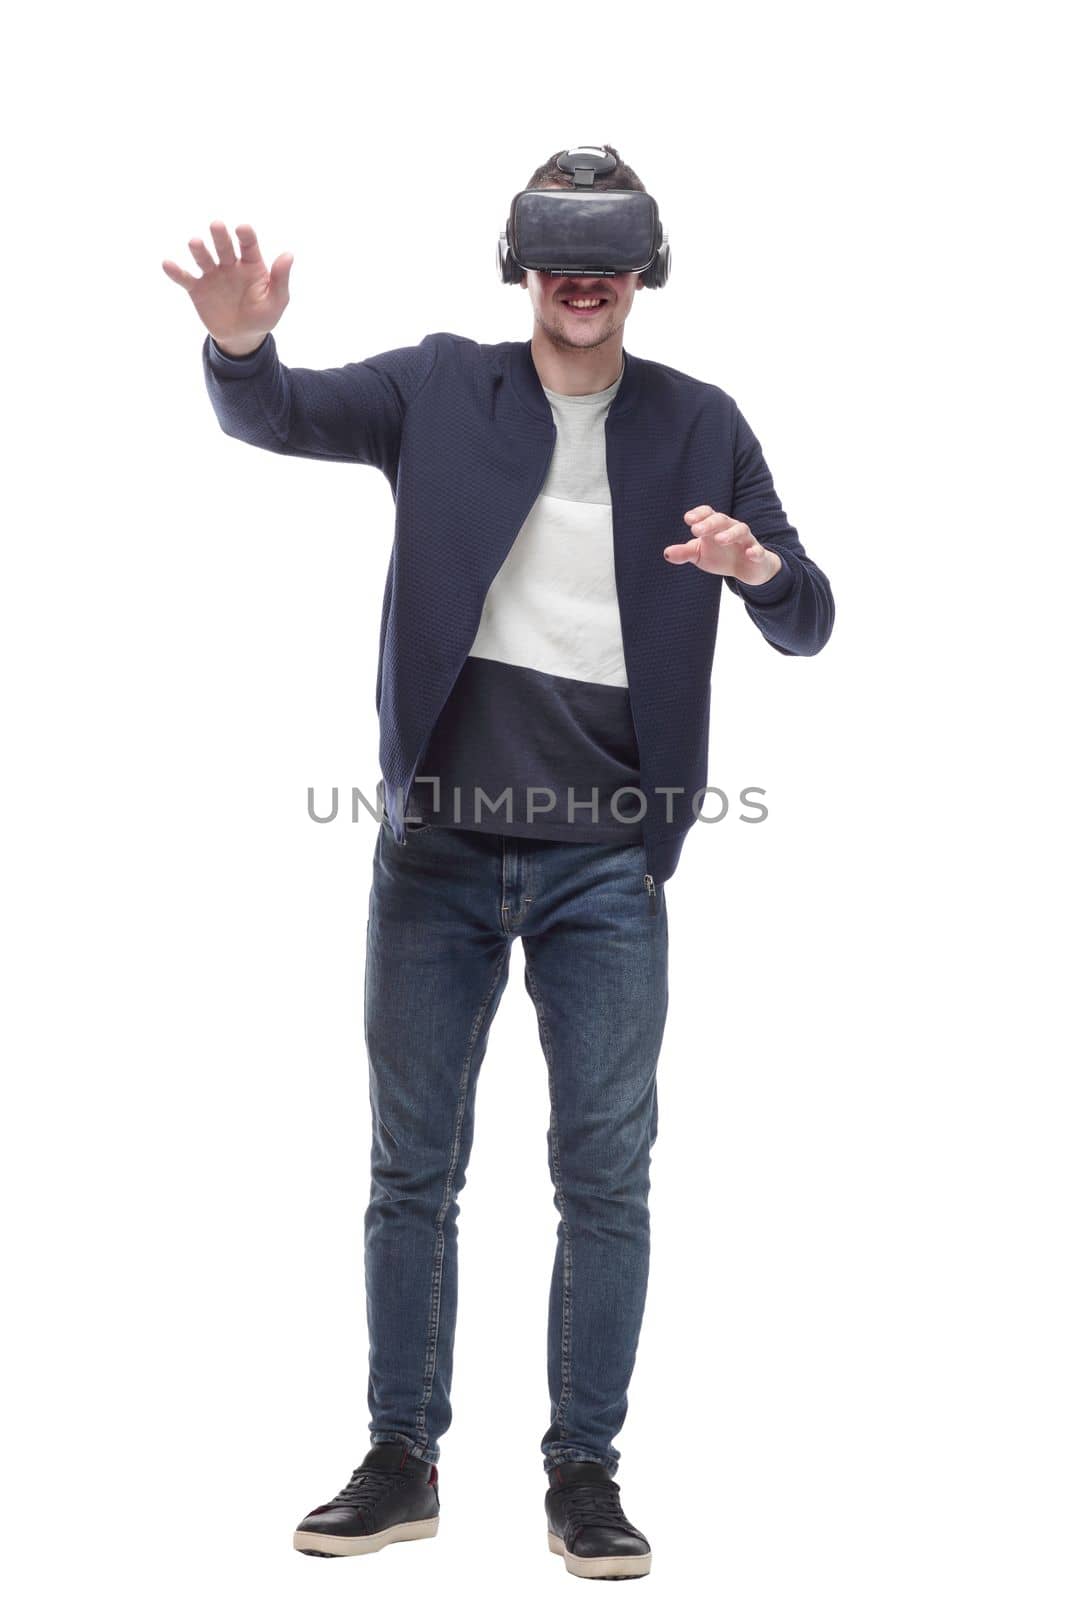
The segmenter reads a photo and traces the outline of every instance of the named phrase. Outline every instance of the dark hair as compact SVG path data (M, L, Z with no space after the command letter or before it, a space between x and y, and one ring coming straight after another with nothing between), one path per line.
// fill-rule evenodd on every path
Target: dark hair
M645 191L645 186L632 168L622 161L616 148L610 145L603 145L602 148L616 158L616 165L612 172L594 177L593 189L620 189ZM566 154L566 148L557 152L535 171L525 188L547 187L553 185L571 189L575 187L573 175L559 169L556 164L557 157Z

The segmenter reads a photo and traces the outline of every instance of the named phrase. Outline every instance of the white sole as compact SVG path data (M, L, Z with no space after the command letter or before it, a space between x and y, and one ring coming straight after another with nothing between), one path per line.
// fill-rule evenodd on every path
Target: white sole
M563 1556L568 1572L586 1578L632 1577L646 1575L650 1570L652 1553L597 1557L578 1557L567 1551L562 1538L549 1530L548 1543L550 1551Z
M344 1536L323 1534L308 1530L294 1532L293 1543L296 1550L334 1556L353 1556L375 1552L392 1543L432 1537L438 1533L439 1516L428 1519L397 1524L378 1533L361 1536Z

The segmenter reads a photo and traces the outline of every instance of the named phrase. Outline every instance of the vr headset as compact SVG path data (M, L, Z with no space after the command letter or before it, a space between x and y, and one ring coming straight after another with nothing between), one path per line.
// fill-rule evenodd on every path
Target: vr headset
M593 189L594 178L614 170L617 159L601 146L580 146L567 151L556 159L557 169L574 177L574 189L525 189L513 198L505 231L500 234L497 247L497 271L503 284L519 284L526 271L544 272L556 276L609 277L638 271L646 288L664 287L670 271L670 249L653 196L639 190Z

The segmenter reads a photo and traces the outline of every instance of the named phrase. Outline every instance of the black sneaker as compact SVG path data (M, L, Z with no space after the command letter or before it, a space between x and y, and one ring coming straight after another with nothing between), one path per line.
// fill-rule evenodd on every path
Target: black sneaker
M619 1486L602 1463L587 1461L569 1461L553 1466L549 1473L550 1486L545 1496L549 1550L563 1556L568 1572L585 1578L629 1578L648 1574L651 1564L650 1542L628 1521L621 1508Z
M398 1441L373 1445L344 1488L330 1501L307 1514L293 1535L294 1548L306 1554L322 1556L347 1556L374 1552L393 1542L432 1537L438 1532L439 1507L437 1466L410 1455L408 1447Z

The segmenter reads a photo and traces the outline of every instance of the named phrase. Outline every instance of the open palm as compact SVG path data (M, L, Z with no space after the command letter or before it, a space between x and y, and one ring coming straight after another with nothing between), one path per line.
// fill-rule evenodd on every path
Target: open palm
M225 223L217 220L209 225L218 258L216 262L201 238L189 239L191 256L203 271L199 278L169 259L162 262L164 272L187 291L203 324L220 344L261 340L275 327L289 301L289 275L293 259L291 252L280 255L269 269L262 257L254 229L246 223L235 226L240 252L237 256Z

